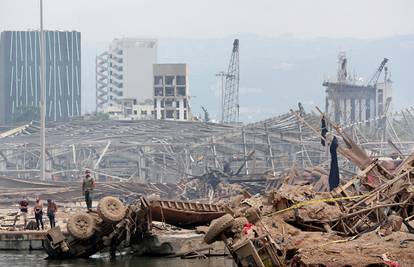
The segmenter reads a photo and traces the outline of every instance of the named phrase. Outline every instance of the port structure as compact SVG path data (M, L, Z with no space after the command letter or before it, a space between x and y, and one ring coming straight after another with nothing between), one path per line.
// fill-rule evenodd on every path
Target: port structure
M359 123L369 124L373 122L380 123L382 117L384 117L389 110L392 98L391 91L392 82L388 74L388 70L386 66L388 59L384 58L373 76L365 84L362 78L359 78L354 75L350 75L347 69L348 61L345 52L340 52L338 56L338 62L337 77L336 81L329 80L325 80L322 85L326 87L326 97L325 112L334 121L344 126ZM384 80L380 81L379 79L383 70L385 70Z

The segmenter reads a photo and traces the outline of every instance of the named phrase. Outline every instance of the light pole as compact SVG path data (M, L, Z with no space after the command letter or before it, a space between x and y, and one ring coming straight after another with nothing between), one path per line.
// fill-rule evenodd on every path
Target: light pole
M41 147L40 154L40 180L46 180L45 169L45 41L43 27L43 0L40 0L40 84L40 114L40 143Z

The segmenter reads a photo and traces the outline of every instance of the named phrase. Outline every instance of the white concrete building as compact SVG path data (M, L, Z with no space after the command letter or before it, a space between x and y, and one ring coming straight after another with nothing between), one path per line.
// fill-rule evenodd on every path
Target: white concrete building
M132 109L132 105L149 100L153 99L153 66L157 61L157 41L153 39L120 38L122 39L114 39L110 45L109 50L96 57L96 99L97 111L105 112L115 106L119 106L121 110L125 110L124 103L128 103L128 107Z
M154 88L153 92L154 96L154 105L155 117L156 119L175 120L185 121L191 119L191 115L189 103L189 94L188 71L187 64L154 64Z

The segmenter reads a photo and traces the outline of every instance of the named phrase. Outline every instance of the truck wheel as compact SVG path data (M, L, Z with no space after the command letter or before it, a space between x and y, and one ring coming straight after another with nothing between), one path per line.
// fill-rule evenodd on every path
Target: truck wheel
M95 230L95 221L92 216L85 212L78 212L71 216L70 215L67 225L67 229L70 234L76 238L81 239L86 239L90 237L94 234Z
M213 220L211 224L204 237L204 242L208 244L211 244L216 241L217 237L225 230L233 225L234 219L230 214L227 214L215 220Z
M124 205L119 199L115 197L108 196L103 198L99 201L97 208L97 211L99 215L105 222L114 223L121 221L125 216L126 211Z

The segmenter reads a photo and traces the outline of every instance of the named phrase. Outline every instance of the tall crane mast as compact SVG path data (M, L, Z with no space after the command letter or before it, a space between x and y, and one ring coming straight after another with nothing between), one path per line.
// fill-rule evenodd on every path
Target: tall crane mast
M226 78L224 91L222 92L223 96L222 121L224 123L235 123L239 122L239 80L240 76L239 71L239 40L235 39L233 43L233 47L230 61L227 73L224 78Z
M386 58L384 58L381 63L377 70L368 82L367 85L367 86L371 86L375 87L381 74L381 73L385 66L388 61L388 59Z

